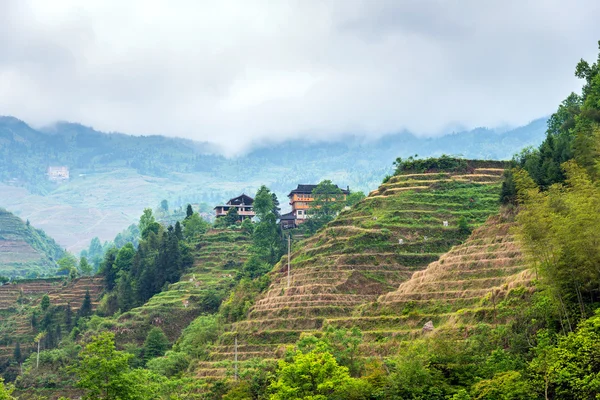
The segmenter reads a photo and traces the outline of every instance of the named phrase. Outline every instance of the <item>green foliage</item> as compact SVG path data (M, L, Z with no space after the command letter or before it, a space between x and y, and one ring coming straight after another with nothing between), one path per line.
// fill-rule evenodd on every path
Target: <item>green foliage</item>
M178 351L198 359L207 356L207 345L212 342L217 338L220 331L220 326L218 319L214 314L209 316L200 316L187 326L182 333L181 338L175 345L174 349Z
M312 194L314 200L310 204L309 213L315 217L330 217L334 216L343 208L344 204L343 202L344 196L341 189L340 189L329 180L325 180L321 182L313 189Z
M157 327L153 327L148 333L144 343L144 359L147 361L153 358L163 356L166 351L170 346L169 340L164 333L161 328Z
M259 220L263 220L266 216L273 212L275 206L274 201L277 197L273 197L273 193L264 185L262 185L257 192L254 198L253 209L256 215Z
M5 385L4 383L4 379L0 377L0 400L16 400L16 398L12 396L13 390L14 392L14 387L11 385Z
M189 241L193 240L197 238L208 231L210 224L206 221L197 213L193 213L183 221L183 233L185 238Z
M92 275L93 270L93 266L89 263L86 257L81 257L80 259L79 266L79 270L83 275L88 276Z
M468 224L468 222L465 216L461 216L458 221L458 228L460 233L467 235L471 233L471 230Z
M475 384L473 388L473 399L478 400L528 400L536 397L528 381L524 378L520 372L514 371L497 373L493 378L481 381Z
M438 158L430 157L432 158L418 159L418 155L408 157L406 160L399 157L395 160L394 164L396 168L394 174L397 175L408 172L420 173L436 171L466 172L468 167L467 160L453 157L444 154Z
M346 199L346 206L353 206L357 204L365 198L366 198L366 195L361 191L357 191L359 192L353 192L348 195Z
M553 185L546 191L539 191L525 171L515 171L515 178L522 207L517 219L519 226L518 234L531 261L546 284L553 289L553 294L562 305L564 321L570 331L570 319L578 317L571 312L569 304L577 305L580 319L590 314L583 299L600 299L600 273L597 267L600 263L600 249L597 244L597 228L600 224L600 188L592 182L586 171L571 160L563 165L566 177L566 185Z
M538 388L543 392L553 394L551 398L572 399L584 399L597 398L600 394L600 313L596 312L594 316L582 323L578 331L559 338L558 342L554 347L546 340L541 340L536 350L537 356L531 363L531 369L540 384Z
M42 297L41 301L40 306L43 312L44 310L44 312L49 308L50 304L50 299L48 295L46 294Z
M154 215L153 217L152 209L148 208L145 208L141 217L138 224L140 232L141 232L143 238L146 234L147 230L151 228L152 226L156 221Z
M224 217L220 217L223 221L225 225L226 226L230 226L234 225L240 220L240 216L237 210L237 207L231 206Z
M151 399L158 398L158 386L161 380L155 375L147 371L130 369L128 362L132 355L116 350L114 343L114 335L110 333L103 333L92 337L90 341L79 354L79 363L74 371L79 379L76 385L86 390L85 399Z
M189 362L189 355L183 352L167 351L164 356L151 359L147 362L147 368L154 373L169 377L173 377L178 376L187 369Z
M370 388L365 383L350 377L348 369L338 365L334 357L324 349L318 348L308 353L296 352L291 362L280 361L276 375L276 380L268 387L271 393L270 400L277 400L308 399L313 400L342 399L367 399Z
M600 172L598 160L600 156L600 104L599 100L600 84L598 62L591 66L585 61L581 60L576 67L576 76L585 81L581 96L572 92L559 106L558 110L549 118L546 138L538 149L527 149L513 158L514 165L527 171L535 183L543 190L548 190L553 184L565 182L566 176L561 165L570 160L575 159L580 166L586 169L589 176L593 179L600 177ZM516 192L511 175L506 175L507 184L502 197L503 202L514 201Z

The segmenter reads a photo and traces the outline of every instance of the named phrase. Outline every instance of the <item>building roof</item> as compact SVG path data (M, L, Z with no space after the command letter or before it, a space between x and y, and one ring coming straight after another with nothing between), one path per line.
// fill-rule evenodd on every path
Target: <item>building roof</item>
M240 204L248 205L252 205L254 200L254 199L249 196L243 194L239 196L231 199L227 202L227 205L242 205Z
M292 212L284 214L279 217L280 221L287 220L295 220L296 218Z
M235 206L243 205L248 206L252 205L254 200L254 199L249 196L243 194L239 196L231 199L224 205L217 205L214 209L222 207Z
M313 184L298 184L298 187L290 192L287 197L290 197L294 194L312 194L312 191L319 185ZM346 189L341 189L343 194L347 195L350 193L349 188L349 187ZM333 185L337 188L340 188L336 185Z

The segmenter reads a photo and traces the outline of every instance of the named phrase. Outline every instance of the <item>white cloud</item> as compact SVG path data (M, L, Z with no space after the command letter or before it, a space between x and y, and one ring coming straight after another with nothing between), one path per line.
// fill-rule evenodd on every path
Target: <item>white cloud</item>
M76 121L103 130L142 134L163 134L220 142L232 153L254 142L292 137L326 138L345 133L380 134L408 129L420 134L436 134L451 124L474 126L518 125L551 112L568 93L580 87L572 72L579 58L595 59L600 30L596 17L600 11L600 2L593 0L570 1L569 6L557 0L503 1L451 0L211 1L82 1L10 0L0 3L0 112L40 125L59 120Z

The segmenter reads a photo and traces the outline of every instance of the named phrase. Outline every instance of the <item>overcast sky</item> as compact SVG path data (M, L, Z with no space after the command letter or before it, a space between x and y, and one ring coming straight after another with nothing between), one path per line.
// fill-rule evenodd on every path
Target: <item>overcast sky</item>
M79 122L101 130L140 134L162 134L223 143L230 152L240 151L253 142L293 137L328 138L351 132L375 136L407 129L419 134L438 134L456 127L520 125L553 112L560 101L581 86L572 73L580 57L595 62L598 53L600 0L412 0L313 0L163 1L141 0L0 0L0 114L16 116L37 127L59 120Z

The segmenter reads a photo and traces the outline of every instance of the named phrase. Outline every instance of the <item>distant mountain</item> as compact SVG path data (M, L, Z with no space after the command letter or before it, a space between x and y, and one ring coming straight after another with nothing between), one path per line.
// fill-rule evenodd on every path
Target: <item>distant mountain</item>
M284 196L299 183L317 183L324 179L330 179L339 185L366 192L377 187L385 175L393 171L392 163L398 157L451 154L473 159L508 159L524 147L539 145L545 136L546 118L538 119L525 126L510 130L481 128L432 138L419 137L407 132L389 134L376 139L349 134L334 140L308 141L299 139L273 143L258 143L246 154L231 159L219 154L217 145L161 136L131 136L119 133L104 133L79 124L61 123L38 130L13 117L0 117L0 205L42 228L71 250L79 250L87 246L93 236L108 240L138 218L144 207L156 207L162 199L168 200L171 209L191 203L206 203L211 207L243 192L252 194L264 183L279 195L284 211L287 206ZM50 182L46 173L49 166L66 166L70 172L70 180L59 183Z
M0 275L11 277L32 277L45 275L56 271L56 262L63 254L62 248L41 230L35 228L4 209L0 208Z

